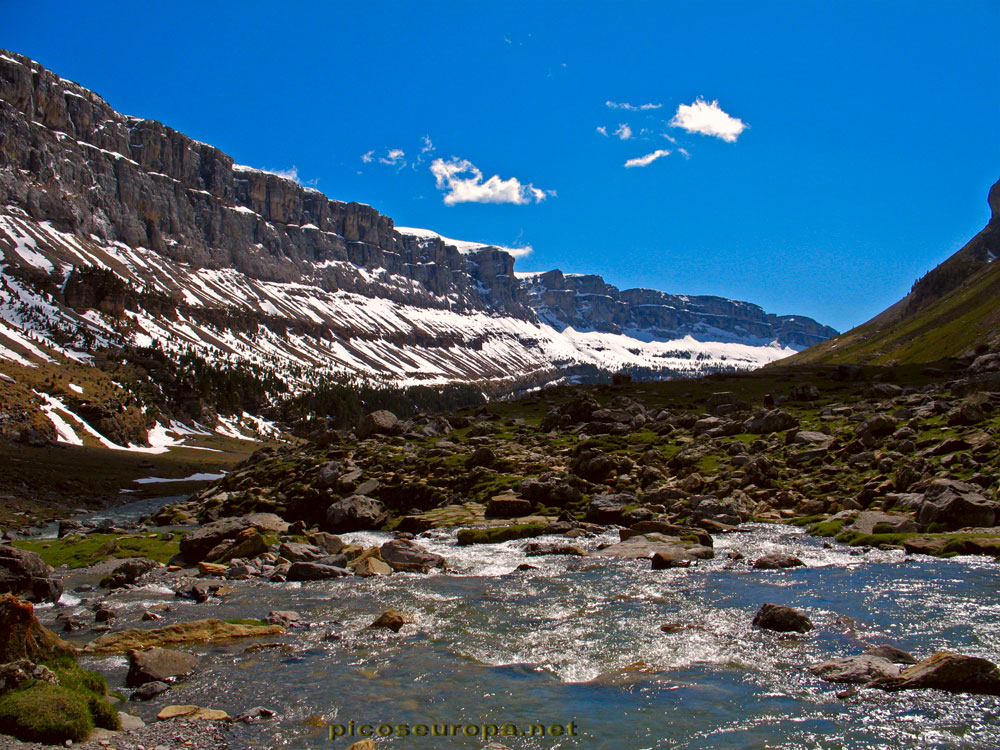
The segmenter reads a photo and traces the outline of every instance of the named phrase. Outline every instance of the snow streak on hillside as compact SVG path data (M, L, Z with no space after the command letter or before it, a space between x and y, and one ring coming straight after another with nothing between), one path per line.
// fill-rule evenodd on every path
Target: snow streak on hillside
M513 382L531 375L582 366L614 371L633 368L689 375L719 369L751 369L792 353L788 348L697 341L689 337L674 341L643 341L626 335L567 329L559 331L547 324L478 311L455 311L442 307L424 307L322 287L317 282L331 262L350 267L351 272L391 284L406 281L388 278L383 269L368 269L339 260L312 264L314 282L307 274L297 282L261 281L231 269L191 268L145 248L81 238L33 220L17 207L8 206L0 217L0 246L4 257L0 275L0 358L18 362L47 355L31 343L37 337L67 356L85 360L85 340L100 346L130 343L144 347L156 341L169 352L192 351L211 361L243 362L272 371L299 388L307 387L318 375L348 372L387 377L400 384L437 384L456 381ZM74 266L111 270L137 297L139 304L126 304L119 315L68 308L27 280L42 274L64 280ZM166 298L177 304L168 316L150 311L140 302L147 297ZM241 326L229 322L242 316L257 323ZM72 345L58 345L71 332Z

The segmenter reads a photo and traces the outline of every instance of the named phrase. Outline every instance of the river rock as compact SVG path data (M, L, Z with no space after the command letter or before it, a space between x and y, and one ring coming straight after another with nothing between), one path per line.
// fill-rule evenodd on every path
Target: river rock
M981 488L967 483L946 479L935 479L924 493L924 499L920 508L918 520L922 529L927 529L933 525L935 530L955 530L967 527L991 527L995 522L1000 505L997 501L987 499L981 492Z
M166 682L168 679L188 674L196 668L199 660L194 655L176 650L156 647L143 651L129 651L129 668L126 678L126 686L135 688L149 682Z
M291 610L270 611L264 619L265 623L279 625L287 629L301 624L302 621L299 613Z
M355 576L367 577L385 575L391 575L394 569L375 555L359 558L348 564L348 568Z
M157 562L143 558L132 558L123 562L115 568L110 575L101 581L102 585L110 589L115 589L134 584L144 575L160 566Z
M6 545L0 545L0 594L12 594L33 602L57 601L63 593L62 583L51 577L52 570L38 554Z
M446 564L445 558L441 556L430 552L415 542L403 539L394 539L384 543L380 549L381 558L396 571L425 572L431 568L443 568Z
M34 609L32 604L9 594L4 594L0 599L0 664L25 659L35 662L45 661L58 656L75 653L76 649L42 626L34 615Z
M805 566L805 563L800 559L792 555L783 553L770 553L759 558L753 563L753 568L763 570L786 569L796 567Z
M685 551L668 552L660 551L654 554L651 559L651 570L661 570L675 568L684 568L689 567L692 563L692 557Z
M828 682L865 684L879 678L893 678L898 676L900 672L900 666L885 658L869 654L841 658L809 667L809 671L813 674Z
M328 508L326 514L326 524L329 530L335 533L376 529L384 523L387 517L384 507L380 501L366 496L354 495L334 502Z
M279 547L278 553L280 557L291 562L314 562L331 554L315 545L293 542L284 542Z
M185 534L180 541L180 553L185 562L192 565L209 558L209 554L218 547L223 551L227 547L219 547L225 543L230 543L250 528L271 533L284 533L274 531L275 527L287 529L288 524L273 514L259 513L244 517L225 518L206 524ZM249 557L244 554L234 554L233 557Z
M351 572L345 568L313 562L295 562L290 565L287 574L287 579L291 581L309 581L322 580L350 576Z
M633 536L623 541L609 546L594 552L591 556L636 559L651 559L656 553L662 553L668 556L678 556L682 558L695 559L689 552L687 546L678 538L655 533Z
M884 678L873 682L870 686L889 691L896 691L910 689L935 689L949 692L994 695L1000 695L1000 669L993 663L985 659L958 654L947 651L942 651L927 658L904 670L896 677Z
M793 632L806 633L814 627L810 619L802 612L786 606L767 603L762 606L753 619L752 626L779 632Z
M310 543L322 549L328 554L335 555L340 554L343 549L347 546L339 536L322 531L307 534Z
M918 660L909 653L898 648L887 644L883 644L872 648L866 649L865 654L881 657L895 664L905 664L910 665L917 664Z
M409 618L394 609L389 609L384 612L373 622L367 627L372 628L380 628L389 629L397 633L404 625L412 622Z
M231 721L232 719L225 711L200 707L195 705L172 705L164 707L158 714L156 718L161 721L179 718L190 720L225 721Z
M149 630L135 628L103 635L87 644L83 649L83 653L121 653L133 650L142 650L154 647L165 647L189 643L212 643L252 637L261 637L284 634L284 629L275 625L261 625L230 623L214 618L210 618L165 626L160 628Z
M170 690L171 686L167 682L161 681L154 681L145 683L138 687L129 697L129 701L147 701Z
M262 706L257 706L243 712L236 716L235 721L243 723L250 724L272 718L276 715L275 711Z

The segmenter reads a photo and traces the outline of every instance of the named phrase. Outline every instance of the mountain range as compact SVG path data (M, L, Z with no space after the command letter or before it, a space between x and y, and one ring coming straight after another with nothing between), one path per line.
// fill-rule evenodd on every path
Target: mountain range
M97 350L156 346L173 357L192 353L210 362L243 363L301 389L323 375L351 373L407 384L478 383L502 393L565 379L594 379L622 370L657 378L752 369L825 340L837 332L804 316L775 316L750 303L709 296L674 295L647 289L618 290L597 276L566 273L518 274L513 255L498 246L448 240L428 230L395 228L392 219L361 203L337 201L279 175L237 164L229 155L156 122L117 113L98 95L13 52L1 52L0 69L0 359L25 366L52 358L89 362Z

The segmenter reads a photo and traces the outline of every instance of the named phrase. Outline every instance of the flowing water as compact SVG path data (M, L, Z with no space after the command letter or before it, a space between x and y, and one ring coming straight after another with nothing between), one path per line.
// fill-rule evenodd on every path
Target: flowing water
M525 556L525 542L457 547L451 534L433 531L418 541L446 557L453 572L306 583L236 582L233 594L202 604L177 600L166 588L146 587L120 596L129 621L145 608L168 602L173 608L159 624L208 617L262 617L272 610L295 609L314 626L273 639L289 647L245 653L247 642L202 648L199 674L149 704L129 704L129 709L150 720L165 703L202 705L238 713L257 704L277 710L277 719L239 731L251 747L343 748L359 737L330 739L329 726L387 725L394 735L376 742L379 748L481 748L490 725L563 729L561 736L497 738L510 748L587 748L591 750L638 750L648 748L1000 748L1000 698L917 691L891 694L869 689L838 699L844 687L819 681L804 667L834 657L860 653L866 646L891 643L922 657L944 648L1000 662L1000 566L989 558L931 559L890 551L831 548L793 528L764 525L716 539L717 558L688 569L650 571L648 561ZM806 636L781 635L751 628L754 612L767 601L806 609L817 628ZM797 553L809 567L783 571L757 571L725 557L731 549L751 559L772 550ZM390 606L414 618L399 634L365 627ZM420 726L463 725L453 737L397 737L397 725ZM86 659L116 687L124 684L125 657ZM381 543L388 535L363 533L344 536L367 545ZM659 626L670 621L695 626L667 634ZM475 738L463 736L465 725L488 725ZM617 541L612 533L583 544ZM538 569L515 571L524 561Z

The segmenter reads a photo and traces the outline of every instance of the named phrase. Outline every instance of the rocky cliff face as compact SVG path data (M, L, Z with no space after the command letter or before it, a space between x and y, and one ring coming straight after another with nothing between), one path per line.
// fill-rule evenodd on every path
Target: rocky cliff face
M629 334L638 338L670 340L691 336L703 340L767 344L774 341L796 348L804 348L837 334L834 329L802 316L778 316L767 314L758 305L712 296L673 295L650 289L630 289L621 291L594 275L568 274L556 270L541 274L526 275L521 279L528 292L528 300L541 319L560 330L567 328Z
M243 360L303 383L318 372L346 371L385 375L402 381L500 380L557 377L560 368L588 367L600 370L635 367L661 374L753 367L834 332L806 318L769 316L755 305L712 297L684 297L648 290L616 290L598 277L551 273L518 280L512 256L498 247L449 244L439 237L398 233L391 219L364 204L340 202L274 174L234 164L230 156L159 123L116 113L101 97L18 54L0 52L0 249L3 253L0 317L13 327L63 348L158 343L170 350L194 350L211 359ZM22 356L26 349L8 336L0 344ZM687 335L704 346L677 345ZM723 351L721 342L745 347Z

